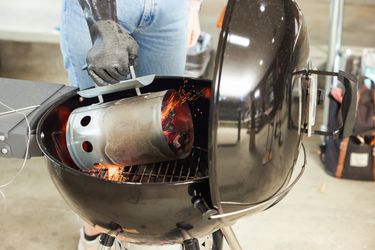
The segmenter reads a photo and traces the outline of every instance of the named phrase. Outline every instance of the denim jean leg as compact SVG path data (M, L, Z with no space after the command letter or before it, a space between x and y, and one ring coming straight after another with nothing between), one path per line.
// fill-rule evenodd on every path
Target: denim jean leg
M185 66L187 47L187 24L188 20L187 9L187 0L175 1L177 0L140 0L136 1L122 0L117 1L118 16L120 23L136 40L139 45L139 55L136 70L138 76L150 74L177 76L183 74ZM87 73L88 72L81 69L86 63L87 52L92 46L88 27L82 11L77 0L64 0L61 24L61 50L63 55L65 68L68 72L70 84L83 89L94 86L93 82Z
M140 22L144 8L144 0L117 0L117 12L119 24L128 32L132 34Z
M60 46L64 61L64 66L68 73L69 83L70 85L78 87L81 89L85 89L94 85L86 70L81 70L86 64L86 56L88 51L92 45L88 27L83 15L83 12L77 0L64 0L62 10L61 27Z
M137 68L136 67L137 75L142 75L155 74L161 76L179 76L183 75L186 60L187 46L187 24L188 20L187 5L187 0L180 1L172 0L144 0L149 9L145 8L144 14L140 23L136 30L132 34L140 46Z

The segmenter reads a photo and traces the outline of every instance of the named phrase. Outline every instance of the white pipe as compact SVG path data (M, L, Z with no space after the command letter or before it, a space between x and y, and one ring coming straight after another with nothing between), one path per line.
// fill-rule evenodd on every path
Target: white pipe
M341 53L342 39L343 22L344 12L344 8L345 0L330 0L330 9L329 42L327 63L326 71L333 71L337 72L339 69ZM328 126L329 106L329 100L328 96L332 86L337 86L337 79L330 77L326 77L325 88L324 110L323 117L323 122L321 126L321 130L326 131ZM324 137L323 138L323 144L325 144Z

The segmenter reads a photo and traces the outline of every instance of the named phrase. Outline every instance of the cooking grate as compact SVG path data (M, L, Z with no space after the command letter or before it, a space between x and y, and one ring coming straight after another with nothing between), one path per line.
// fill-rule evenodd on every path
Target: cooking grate
M176 182L192 180L204 176L207 169L208 164L207 159L207 151L202 149L203 148L194 147L190 156L184 159L180 160L171 161L149 164L145 165L131 166L126 166L124 169L124 175L128 177L128 182L143 183L159 183Z
M179 160L170 161L141 165L125 166L121 177L116 182L147 183L171 183L187 181L206 176L208 163L207 156L207 151L198 147L193 147L192 151L189 157ZM107 170L96 170L90 169L89 171L83 170L85 172L93 176L100 178L104 178Z

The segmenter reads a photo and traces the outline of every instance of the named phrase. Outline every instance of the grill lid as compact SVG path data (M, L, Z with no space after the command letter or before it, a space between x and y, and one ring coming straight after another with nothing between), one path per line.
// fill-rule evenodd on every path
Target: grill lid
M244 208L244 204L251 205L265 202L264 210L274 202L266 203L285 186L288 181L298 154L300 143L300 136L296 129L292 128L293 121L298 121L299 108L297 99L291 95L296 82L291 73L295 70L305 68L307 64L309 51L308 39L305 24L299 8L294 0L238 0L229 2L226 9L218 47L210 110L209 168L210 180L210 188L213 204L221 214L240 210Z

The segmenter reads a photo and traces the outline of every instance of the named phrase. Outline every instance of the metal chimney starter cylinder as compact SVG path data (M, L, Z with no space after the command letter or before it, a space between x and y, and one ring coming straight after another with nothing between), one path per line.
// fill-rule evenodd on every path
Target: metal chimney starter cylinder
M68 121L66 135L68 150L74 162L81 168L85 169L99 163L110 164L137 165L163 161L181 159L187 157L190 153L192 148L194 135L192 118L190 110L188 105L175 90L160 91L106 103L96 104L76 109L71 113Z

